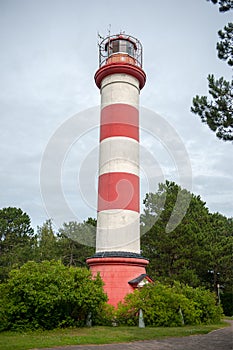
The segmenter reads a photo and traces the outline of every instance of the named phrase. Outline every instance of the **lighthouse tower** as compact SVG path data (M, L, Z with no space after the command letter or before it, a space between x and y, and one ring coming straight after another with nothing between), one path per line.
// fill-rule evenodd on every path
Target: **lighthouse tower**
M97 225L96 240L96 254L86 260L94 276L99 272L104 282L104 289L108 296L109 303L115 306L124 299L125 295L131 292L139 285L150 281L145 269L149 261L140 255L140 202L139 145L139 96L146 80L146 76L142 68L142 45L136 38L123 34L119 34L106 37L99 43L99 68L95 75L95 82L101 93L101 110L100 133L99 164Z

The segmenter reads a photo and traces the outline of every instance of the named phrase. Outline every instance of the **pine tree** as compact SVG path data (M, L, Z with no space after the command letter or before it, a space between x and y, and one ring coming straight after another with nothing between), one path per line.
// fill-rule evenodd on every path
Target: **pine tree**
M209 94L211 95L211 101L205 96L197 96L193 98L193 105L190 110L201 118L202 122L207 124L211 130L215 132L217 137L225 141L233 141L233 81L228 81L223 78L215 79L214 75L210 74L207 79L208 79ZM229 23L224 28L218 32L219 38L221 39L217 44L216 48L218 53L218 58L226 61L229 66L233 67L233 23ZM219 4L219 11L224 12L233 9L233 4L232 0L210 0L215 4Z

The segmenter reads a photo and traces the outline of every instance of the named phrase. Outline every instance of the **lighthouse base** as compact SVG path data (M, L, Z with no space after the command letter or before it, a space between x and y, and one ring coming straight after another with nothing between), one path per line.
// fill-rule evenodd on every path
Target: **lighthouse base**
M100 252L102 253L97 253L86 261L89 266L93 276L97 276L98 271L104 283L104 290L108 297L108 303L116 307L119 302L124 300L124 298L128 293L132 293L134 289L138 287L137 283L146 283L151 282L151 279L147 276L145 267L150 262L139 254L127 252Z

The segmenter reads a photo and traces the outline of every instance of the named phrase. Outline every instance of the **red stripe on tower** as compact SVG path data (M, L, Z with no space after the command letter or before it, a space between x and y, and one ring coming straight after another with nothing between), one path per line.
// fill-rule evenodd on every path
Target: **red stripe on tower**
M139 116L138 109L132 106L125 104L121 104L117 103L113 104L107 106L102 109L101 114L100 139L100 141L108 137L121 136L132 138L139 141Z
M99 186L98 207L98 211L114 209L120 209L131 210L139 212L139 177L133 174L127 173L119 173L109 172L111 173L106 173L99 176Z

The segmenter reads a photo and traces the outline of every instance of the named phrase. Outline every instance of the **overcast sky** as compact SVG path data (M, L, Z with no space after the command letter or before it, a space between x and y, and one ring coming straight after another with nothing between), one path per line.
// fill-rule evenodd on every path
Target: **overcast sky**
M217 139L213 132L190 112L192 98L197 94L207 94L207 74L214 73L216 77L224 76L229 79L232 73L225 63L219 60L216 53L217 31L230 21L232 13L219 14L218 7L204 0L171 0L119 1L39 0L0 0L0 118L1 122L0 137L1 150L0 207L16 206L27 212L31 218L33 226L40 225L47 219L56 216L56 212L62 212L64 221L73 219L60 204L54 183L57 180L46 162L46 152L53 156L49 163L54 164L59 149L63 158L59 169L61 187L66 203L78 221L96 216L96 188L98 153L98 126L100 95L93 78L98 66L97 32L106 37L109 29L112 35L123 31L136 37L142 42L144 50L144 69L147 75L147 82L141 93L140 103L144 108L141 114L142 175L141 200L147 191L156 191L158 182L167 178L183 185L181 163L190 163L188 189L202 198L211 212L220 212L228 217L232 217L233 181L233 168L232 144ZM186 158L178 159L171 146L171 139L167 139L155 128L156 123L151 124L151 134L146 126L151 118L171 131L176 146L181 149ZM43 200L41 194L41 182L43 191L50 186L49 196ZM46 165L40 178L40 171ZM58 147L56 137L60 140Z

